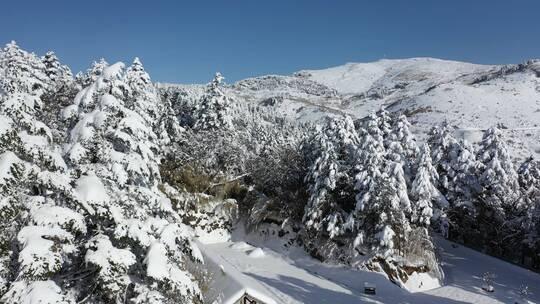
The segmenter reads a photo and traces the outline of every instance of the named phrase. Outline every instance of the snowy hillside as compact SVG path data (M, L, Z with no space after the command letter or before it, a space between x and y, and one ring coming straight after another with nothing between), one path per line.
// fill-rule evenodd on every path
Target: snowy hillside
M303 120L315 120L327 114L347 114L359 119L384 106L390 111L400 111L405 113L413 124L416 133L425 134L432 126L445 120L456 129L456 134L462 138L477 140L481 137L481 131L493 126L502 128L521 157L540 152L540 62L532 61L524 64L499 66L491 65L481 65L428 58L414 58L410 59L385 60L369 63L352 63L322 70L304 70L289 76L272 75L246 79L233 84L230 91L241 99L267 106L272 106L292 118Z

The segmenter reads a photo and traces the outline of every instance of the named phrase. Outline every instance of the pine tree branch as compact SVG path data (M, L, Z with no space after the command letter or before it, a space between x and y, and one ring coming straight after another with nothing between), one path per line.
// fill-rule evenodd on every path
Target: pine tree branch
M244 173L229 180L217 183L213 183L208 186L203 192L203 193L208 191L208 190L217 186L220 186L225 185L232 182L236 181L246 176L248 176L251 174L249 173Z

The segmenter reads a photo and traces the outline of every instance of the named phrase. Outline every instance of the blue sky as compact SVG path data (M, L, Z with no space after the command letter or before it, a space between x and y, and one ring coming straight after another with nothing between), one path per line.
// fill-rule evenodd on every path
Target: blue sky
M289 74L297 70L323 68L351 62L371 61L383 58L432 57L482 63L517 63L527 59L540 57L540 1L536 0L470 0L466 1L410 0L345 1L337 0L300 0L158 1L72 0L73 1L3 1L0 12L0 44L16 40L22 47L40 54L51 48L74 71L85 70L94 59L105 58L110 62L121 61L131 62L138 55L154 80L165 82L196 83L208 82L215 71L221 71L229 82L252 76L268 74Z

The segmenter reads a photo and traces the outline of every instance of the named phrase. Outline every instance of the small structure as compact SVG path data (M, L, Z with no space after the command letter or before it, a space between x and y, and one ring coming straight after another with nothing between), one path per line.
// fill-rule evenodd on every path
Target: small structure
M204 288L203 295L205 304L281 304L276 300L267 293L267 289L260 284L257 280L244 274L237 269L219 254L210 250L206 250L205 245L198 242L198 247L200 248L204 258L204 263L207 269L212 273L212 277L209 282L207 287Z
M492 273L488 272L487 272L483 274L482 279L483 283L481 288L486 291L489 292L494 292L493 282L496 277L496 275Z
M366 294L375 295L376 293L376 285L368 282L365 282L364 285L364 293Z
M248 293L244 293L244 294L237 303L240 304L264 304L266 303L259 299L257 299Z

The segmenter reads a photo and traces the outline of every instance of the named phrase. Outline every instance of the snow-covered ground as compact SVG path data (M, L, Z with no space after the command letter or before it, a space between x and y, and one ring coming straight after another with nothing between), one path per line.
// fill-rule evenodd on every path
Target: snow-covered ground
M324 264L310 257L302 248L294 247L285 248L280 240L270 237L265 240L252 235L243 235L241 239L247 239L248 243L241 240L215 243L200 244L203 253L217 259L224 272L235 276L237 280L245 282L247 286L273 298L278 303L401 303L513 303L519 298L518 293L521 284L527 284L532 292L527 299L532 303L540 303L540 275L461 246L454 248L450 242L442 239L436 239L442 251L442 261L446 276L444 286L420 292L411 293L391 283L384 275L372 272L356 270L343 266ZM495 292L489 294L480 288L482 284L481 275L488 270L497 276L494 281ZM377 295L367 295L362 292L365 281L377 285ZM220 291L214 290L209 292L215 297Z
M528 270L511 264L468 248L459 245L455 248L455 244L443 239L438 238L437 243L441 252L443 267L445 275L445 286L425 292L427 294L447 299L471 303L514 303L517 297L521 284L528 286L532 294L526 298L533 303L540 303L540 274ZM486 272L493 273L496 277L494 281L495 292L491 293L486 293L480 287L482 284L482 274Z

